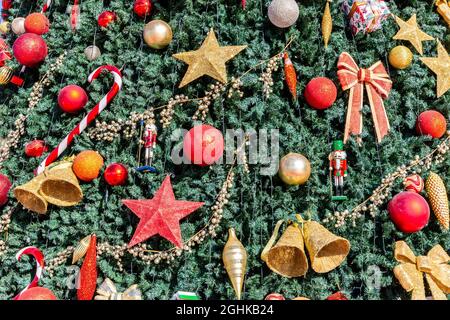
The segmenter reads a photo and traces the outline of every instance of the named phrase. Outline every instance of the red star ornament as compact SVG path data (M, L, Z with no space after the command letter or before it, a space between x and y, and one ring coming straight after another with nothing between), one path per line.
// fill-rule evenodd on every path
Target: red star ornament
M161 186L154 195L153 199L143 200L134 200L128 199L122 201L131 211L141 219L128 246L129 248L139 243L144 241L157 234L163 237L178 247L182 247L183 243L180 228L179 221L194 211L203 206L204 202L196 202L177 200L175 198L170 180L170 176L166 176Z

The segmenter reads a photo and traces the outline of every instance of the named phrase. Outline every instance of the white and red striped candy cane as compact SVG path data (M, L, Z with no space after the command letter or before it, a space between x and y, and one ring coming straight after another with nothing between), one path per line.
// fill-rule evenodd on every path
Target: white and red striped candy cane
M44 267L44 255L38 248L31 246L22 249L16 254L16 258L19 262L23 254L24 255L29 255L33 256L36 261L36 272L34 277L31 283L16 296L12 300L17 300L20 296L24 292L29 289L38 286L39 279L41 278Z
M41 11L43 13L47 12L49 8L51 5L52 1L50 0L46 0Z
M75 136L79 135L106 107L111 102L122 86L122 76L120 70L114 66L105 65L98 68L89 75L88 80L90 83L98 77L104 69L112 73L114 77L114 84L110 90L102 99L81 121L59 144L42 162L36 171L37 175L43 172L46 166L50 165L52 163L63 153L73 140Z

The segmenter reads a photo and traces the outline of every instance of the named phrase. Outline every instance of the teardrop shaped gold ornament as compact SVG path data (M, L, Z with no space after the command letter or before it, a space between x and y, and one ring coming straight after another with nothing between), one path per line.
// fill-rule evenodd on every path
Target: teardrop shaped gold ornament
M332 19L330 9L330 4L331 0L327 0L322 19L322 23L321 26L323 39L325 47L325 49L328 45L332 30Z
M84 257L88 249L90 243L91 237L91 235L88 235L79 242L74 251L72 260L72 264L74 264L82 258Z
M246 271L247 263L247 253L244 247L241 242L237 239L234 228L229 228L229 237L227 242L224 248L222 257L224 265L229 277L237 298L239 301L241 298L242 290Z

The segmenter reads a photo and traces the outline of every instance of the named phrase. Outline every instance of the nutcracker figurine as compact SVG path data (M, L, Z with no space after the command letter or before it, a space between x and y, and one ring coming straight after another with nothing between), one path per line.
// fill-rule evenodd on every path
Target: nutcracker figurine
M333 149L334 151L330 153L329 158L329 166L331 182L334 186L334 192L332 189L332 200L338 201L342 200L346 200L347 198L344 194L344 179L347 175L347 155L343 148L343 140L335 140L333 143Z
M140 164L140 160L141 148L143 145L144 149L144 166L139 166L135 169L140 172L148 172L157 173L157 170L152 165L154 154L154 150L156 146L157 129L154 123L150 122L146 123L144 129L142 130L143 125L144 127L144 121L141 121L141 138L138 159L138 165Z

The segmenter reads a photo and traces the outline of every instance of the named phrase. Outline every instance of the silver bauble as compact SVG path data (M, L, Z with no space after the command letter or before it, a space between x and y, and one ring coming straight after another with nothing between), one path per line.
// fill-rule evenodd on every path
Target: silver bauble
M296 23L299 15L299 9L298 5L295 0L273 0L270 4L268 10L268 16L271 23L280 28L286 28L291 26Z
M94 45L90 45L92 46L88 46L84 51L84 53L86 57L89 61L93 61L100 57L101 53L100 49L96 46Z
M18 17L13 20L11 24L11 29L15 35L20 35L24 33L25 33L25 29L24 24L25 18L21 17Z

